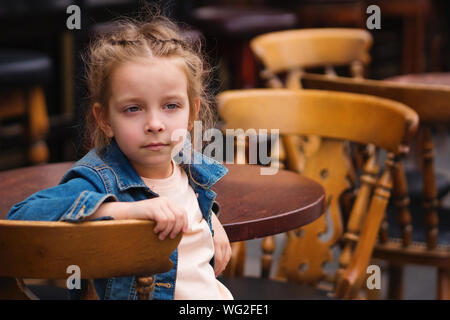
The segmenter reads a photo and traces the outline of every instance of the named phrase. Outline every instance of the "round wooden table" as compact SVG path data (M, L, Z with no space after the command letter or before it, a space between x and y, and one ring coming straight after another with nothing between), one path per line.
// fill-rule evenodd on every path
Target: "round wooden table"
M219 219L223 225L231 242L247 240L282 233L310 223L317 219L324 212L325 200L325 192L320 184L312 180L286 170L280 170L274 175L260 175L261 166L249 165L227 165L230 172L211 188L217 192L217 201L220 208Z
M216 199L220 208L219 218L223 225L231 242L247 240L285 232L310 223L319 218L324 211L325 201L325 193L321 185L309 179L292 172L280 170L274 175L260 175L261 166L251 165L226 165L230 172L211 188L218 194ZM4 219L12 206L37 191L56 185L73 163L68 162L16 169L0 172L0 219Z

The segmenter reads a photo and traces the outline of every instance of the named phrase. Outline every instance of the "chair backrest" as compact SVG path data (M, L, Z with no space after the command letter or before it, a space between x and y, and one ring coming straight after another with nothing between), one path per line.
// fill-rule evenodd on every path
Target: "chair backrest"
M364 77L370 60L369 50L373 42L371 34L367 30L352 28L322 28L318 29L305 29L276 32L265 34L254 38L251 42L252 51L262 63L264 67L260 74L261 78L265 80L267 87L278 88L300 89L301 85L300 79L306 68L323 67L326 74L337 75L333 67L340 66L349 66L352 77ZM280 144L278 157L281 165L298 172L303 172L303 167L307 157L320 147L321 141L318 136L310 135L306 137L301 137L293 135L286 135L281 142L275 140L274 149ZM303 154L296 152L299 148L303 149ZM286 158L286 153L290 153L290 157ZM285 76L278 74L286 72Z
M340 28L322 28L318 29L307 29L283 31L270 33L259 36L253 39L250 44L252 50L257 57L263 64L266 69L261 75L274 83L274 75L281 72L287 72L292 74L288 76L287 84L292 83L295 85L295 81L290 79L306 68L317 67L327 67L327 71L334 73L332 66L339 66L350 65L353 76L362 76L365 68L370 61L369 50L373 42L371 34L367 31L362 29Z
M391 169L405 151L405 147L418 126L418 115L405 105L389 100L363 95L312 90L257 89L223 92L218 97L219 114L225 122L223 129L278 129L280 134L312 134L335 139L341 139L366 144L372 144L389 152L386 168L381 177L377 178L376 159L374 153L367 161L364 174L361 178L361 186L344 235L340 213L337 209L341 193L351 185L346 180L351 171L336 173L311 158L307 161L312 167L305 171L317 171L316 178L325 188L328 202L327 213L313 223L294 232L289 232L279 265L278 276L288 279L316 284L324 280L329 280L336 285L335 292L338 297L350 298L355 297L363 281L386 205L392 180ZM328 277L323 269L324 263L331 260L331 248L339 239L344 239L345 247L340 257L340 268L336 275ZM333 162L347 161L343 153L341 158L336 157L336 149L331 140L326 148L320 148L333 155ZM326 229L332 229L332 234L327 240L319 239ZM327 226L326 219L328 215L333 227ZM336 184L340 184L340 188L336 188ZM386 126L387 121L392 125Z
M153 231L154 222L150 221L129 220L113 221L101 221L77 223L36 221L20 221L0 220L0 279L6 282L8 278L59 279L69 278L68 267L74 265L79 267L82 279L106 278L131 275L142 276L147 276L168 271L172 265L169 258L179 242L181 235L174 239L159 240ZM0 296L7 299L12 292L4 292L4 287L0 286Z
M416 112L404 105L397 102L365 95L342 93L329 91L311 90L264 89L255 89L251 90L237 90L224 92L218 95L219 113L226 123L223 129L234 128L250 129L255 128L279 129L280 134L318 135L331 138L348 140L365 144L371 143L396 154L409 136L404 134L410 132L411 126L417 125L418 119ZM389 126L384 125L389 122Z

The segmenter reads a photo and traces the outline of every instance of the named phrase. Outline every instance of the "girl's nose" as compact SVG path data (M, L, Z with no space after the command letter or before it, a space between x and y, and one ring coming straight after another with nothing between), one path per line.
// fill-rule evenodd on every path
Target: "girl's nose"
M156 115L152 114L150 114L147 119L145 127L145 131L148 132L159 132L164 130L164 125L160 118Z

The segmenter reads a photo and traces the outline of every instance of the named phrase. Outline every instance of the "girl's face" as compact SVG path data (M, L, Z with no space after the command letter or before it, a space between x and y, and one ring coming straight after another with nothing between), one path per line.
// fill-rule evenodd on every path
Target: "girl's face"
M171 58L153 58L152 60L143 62L127 62L116 67L111 76L110 86L111 90L108 113L101 125L103 130L110 138L114 137L120 148L140 175L149 178L164 178L171 174L172 169L171 160L172 151L176 146L179 150L184 137L177 136L177 140L172 141L172 133L178 129L189 130L188 126L190 110L187 92L187 80L178 60ZM199 103L198 98L195 105L197 112Z

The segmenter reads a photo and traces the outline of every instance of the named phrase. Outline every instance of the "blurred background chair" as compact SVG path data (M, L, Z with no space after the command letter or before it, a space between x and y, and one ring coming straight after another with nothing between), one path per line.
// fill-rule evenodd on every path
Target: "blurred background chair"
M434 149L431 128L435 124L450 123L450 87L401 83L394 82L336 77L332 78L320 75L304 74L301 79L303 88L363 93L398 101L406 104L415 110L419 115L423 134L420 141L421 159L419 168L414 162L405 170L400 162L395 168L394 181L394 201L388 210L386 219L382 227L379 241L374 252L374 257L385 259L390 263L389 298L396 299L403 299L403 265L408 264L417 264L433 266L437 268L437 299L450 299L450 211L440 206L440 201L449 192L449 184L448 177L436 173L434 167ZM412 189L413 193L408 192Z
M44 87L49 80L52 67L50 58L40 52L20 50L0 50L0 128L1 150L6 154L6 149L19 149L19 157L2 159L4 167L9 162L11 167L21 164L36 164L46 162L49 157L49 151L45 140L49 129L49 124ZM26 146L26 152L19 146ZM20 154L26 154L25 160L20 155Z
M301 29L267 33L251 39L251 49L262 65L261 78L267 81L267 86L272 87L284 86L292 89L299 88L300 84L298 80L301 73L316 68L322 68L326 74L336 74L335 67L347 66L350 71L344 74L350 74L355 77L365 77L370 60L370 50L373 41L370 33L364 29L336 28L319 28L317 29ZM278 75L285 73L285 81L281 80Z
M337 202L343 191L350 187L348 176L351 171L344 149L339 158L334 145L329 144L326 151L334 157L335 166L320 162L312 156L308 160L304 169L326 189L328 203L325 215L309 225L287 234L287 241L284 247L277 274L277 278L288 282L283 285L277 284L273 286L268 279L270 269L263 273L263 278L257 280L239 277L234 274L223 279L237 299L268 297L275 299L302 299L302 288L290 289L285 287L298 282L316 286L334 293L334 298L358 298L362 285L366 278L366 271L389 197L392 180L391 170L405 154L407 145L418 124L417 114L411 109L402 104L387 100L361 95L324 92L313 90L256 89L230 91L222 93L218 96L219 115L225 120L223 130L232 129L280 129L279 134L309 134L322 136L338 140L347 140L375 146L387 150L388 156L383 174L378 178L377 155L374 148L364 167L364 171L361 175L361 186L351 211L350 218L344 228ZM324 265L332 260L331 248L342 242L339 268L334 275L328 274L324 271ZM263 268L270 268L271 252L263 252ZM303 298L312 299L325 298L325 294L318 293L311 296L311 291L307 289ZM250 291L244 287L256 283L267 283L267 285L256 285L259 291ZM392 125L386 128L385 121L390 121ZM324 281L332 284L324 285Z
M299 79L302 73L312 68L330 74L336 74L335 67L349 67L351 76L362 77L367 73L367 68L370 61L369 51L372 44L372 37L367 31L360 29L325 29L309 29L284 31L265 34L252 39L251 48L257 58L262 64L261 78L265 80L267 87L297 89L301 87ZM291 157L286 164L288 169L302 173L302 165L304 161L296 150L302 147L306 156L310 153L308 149L315 148L321 143L319 138L310 136L305 139L290 135L283 138L283 142L280 147L281 153L274 156L279 158L283 167L285 158L285 148L290 149Z
M68 279L74 272L69 266L79 267L78 274L82 279L98 279L134 275L140 276L137 280L136 289L139 299L148 299L153 285L151 275L168 271L173 266L169 258L182 236L160 242L152 230L153 222L147 221L102 221L78 223L33 221L22 221L0 220L0 259L4 262L0 266L0 299L63 299L69 297L69 288L46 288L42 286L33 286L27 287L23 282L22 278L43 279ZM83 282L82 288L76 291L81 299L98 299L92 281Z

